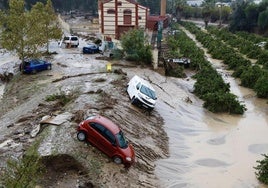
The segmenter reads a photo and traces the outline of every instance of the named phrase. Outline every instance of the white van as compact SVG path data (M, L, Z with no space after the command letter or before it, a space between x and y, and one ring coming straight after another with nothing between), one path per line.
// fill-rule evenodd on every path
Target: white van
M139 106L142 106L150 110L151 110L155 107L156 99L157 99L154 88L150 85L151 84L138 76L136 74L129 82L127 86L127 93L128 93L131 100L131 104L135 104Z
M74 47L76 47L76 49L79 45L79 40L78 36L66 36L63 38L63 42L67 48Z

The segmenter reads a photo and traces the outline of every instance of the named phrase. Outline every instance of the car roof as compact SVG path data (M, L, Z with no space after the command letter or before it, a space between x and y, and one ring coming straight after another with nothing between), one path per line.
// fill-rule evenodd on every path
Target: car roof
M85 46L98 46L94 43L89 43Z
M89 119L88 120L89 122L93 122L98 123L102 125L108 129L114 134L117 134L120 130L119 126L117 125L109 119L105 117L100 115L95 115L97 116L92 117Z
M155 91L155 90L150 83L146 80L145 80L142 78L136 75L134 75L132 79L135 79L136 80L147 87L154 91Z

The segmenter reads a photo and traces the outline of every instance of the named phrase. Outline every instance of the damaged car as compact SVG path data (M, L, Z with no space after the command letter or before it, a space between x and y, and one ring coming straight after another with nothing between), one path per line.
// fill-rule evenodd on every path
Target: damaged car
M156 94L154 89L149 82L136 75L132 77L127 86L127 92L131 100L131 104L137 105L138 106L143 107L149 110L150 111L154 109L156 102L157 99Z
M77 139L80 141L87 141L107 155L117 164L123 164L127 167L130 167L135 161L135 153L132 145L128 143L121 129L117 125L107 118L100 115L95 115L97 116L92 116L87 118L78 125L77 130Z

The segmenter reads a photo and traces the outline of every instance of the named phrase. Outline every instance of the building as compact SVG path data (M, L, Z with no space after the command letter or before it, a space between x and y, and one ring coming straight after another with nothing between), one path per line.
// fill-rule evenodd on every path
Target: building
M138 4L135 0L99 0L98 8L99 14L100 33L107 37L118 39L119 39L122 34L127 31L134 28L140 28L145 29L147 26L147 21L149 13L149 8L147 8Z

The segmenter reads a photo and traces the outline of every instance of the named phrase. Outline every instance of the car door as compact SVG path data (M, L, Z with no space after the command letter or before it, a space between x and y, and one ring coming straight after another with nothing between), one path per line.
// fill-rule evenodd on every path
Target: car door
M102 140L102 138L101 134L103 134L102 132L104 131L104 127L101 125L94 122L90 122L89 125L88 134L88 138L89 142L90 142L98 148L101 149L100 140Z
M93 129L96 132L94 133L95 135L93 139L92 137L94 144L99 149L109 156L112 156L113 154L116 150L116 143L115 138L111 132L102 125L98 123L91 123L90 125Z
M105 139L103 143L105 150L106 150L106 154L111 157L115 155L117 152L117 148L118 148L116 140L115 135L113 135L111 131L107 129L106 129L103 136L105 137Z
M34 60L31 62L32 66L32 70L35 71L39 71L41 69L40 64L38 60Z
M38 60L39 64L39 70L46 70L47 68L47 64L42 60Z

